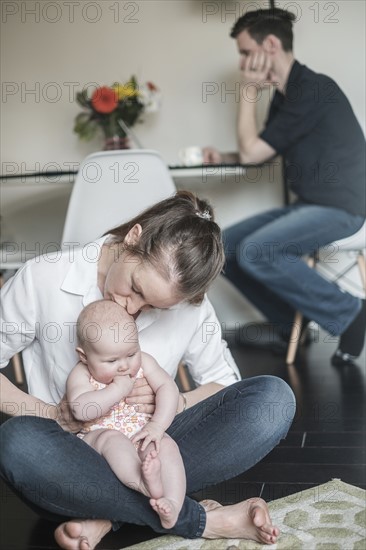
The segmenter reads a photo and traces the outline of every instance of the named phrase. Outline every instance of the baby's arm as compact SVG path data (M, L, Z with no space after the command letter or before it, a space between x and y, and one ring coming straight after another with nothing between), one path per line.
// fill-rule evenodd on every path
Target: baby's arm
M131 439L133 443L143 439L141 450L146 448L150 441L154 441L158 452L159 450L159 444L164 433L172 422L176 414L178 406L179 392L178 388L171 376L160 367L153 357L143 352L142 357L142 366L145 378L155 394L155 410L151 419L145 427Z
M90 383L90 374L86 366L80 361L74 368L69 375L66 386L67 396L72 412L76 419L86 422L100 417L108 413L115 404L128 395L132 388L135 380L128 375L120 375L115 377L113 381L104 388L100 390L96 391Z

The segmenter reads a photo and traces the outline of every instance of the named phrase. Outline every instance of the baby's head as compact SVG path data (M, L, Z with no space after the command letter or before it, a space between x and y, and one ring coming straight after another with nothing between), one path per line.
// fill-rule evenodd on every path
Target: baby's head
M87 365L90 372L97 381L107 384L111 382L117 373L135 376L141 365L141 353L138 338L137 328L134 320L123 307L110 300L99 300L88 305L81 312L77 321L77 337L78 345L76 349L82 362Z

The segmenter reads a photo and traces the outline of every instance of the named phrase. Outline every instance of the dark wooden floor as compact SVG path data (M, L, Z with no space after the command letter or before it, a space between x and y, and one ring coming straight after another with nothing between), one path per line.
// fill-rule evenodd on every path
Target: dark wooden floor
M295 420L286 439L263 460L249 471L228 482L219 485L195 496L199 498L214 498L228 504L259 495L268 500L280 498L325 482L333 478L339 478L348 483L366 488L365 449L365 351L360 358L357 367L338 369L331 366L329 359L336 346L335 342L328 341L325 334L321 333L316 336L318 341L301 350L295 366L286 367L283 358L267 352L246 348L233 347L232 352L244 377L265 374L280 376L290 384L297 398L297 411ZM0 501L1 505L0 548L4 550L54 549L53 534L54 524L39 520L9 489L1 485ZM154 537L154 533L150 529L125 525L119 532L107 536L98 548L105 550L123 548Z

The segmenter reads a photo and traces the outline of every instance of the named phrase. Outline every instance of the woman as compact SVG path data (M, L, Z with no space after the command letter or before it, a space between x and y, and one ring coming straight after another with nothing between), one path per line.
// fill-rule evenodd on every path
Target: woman
M219 322L204 292L221 270L224 260L220 229L214 221L210 206L187 192L179 192L174 196L157 204L83 249L70 248L62 253L30 260L2 289L4 315L1 366L5 366L14 353L22 349L29 395L22 392L2 376L2 410L14 416L1 427L1 472L4 479L24 499L43 516L66 522L56 529L56 540L64 549L93 549L107 531L125 522L151 526L156 532L175 534L188 538L248 538L269 544L277 541L278 529L271 524L266 504L260 499L251 499L233 506L223 507L214 502L198 503L186 496L177 524L169 530L163 528L146 497L121 484L104 461L95 451L74 435L82 427L70 415L68 405L63 398L66 378L77 361L74 327L81 309L87 304L104 297L120 304L136 319L141 347L175 378L179 362L184 359L198 387L180 396L177 415L167 433L179 444L187 475L187 494L238 475L257 463L286 435L294 413L294 397L289 387L279 378L263 376L240 381L240 374L228 349L222 340ZM154 399L146 380L142 379L128 399L146 413L154 411Z

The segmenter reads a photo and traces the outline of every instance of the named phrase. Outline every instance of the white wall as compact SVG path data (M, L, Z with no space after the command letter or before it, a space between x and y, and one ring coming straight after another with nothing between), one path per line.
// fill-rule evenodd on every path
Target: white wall
M191 144L215 144L227 151L235 147L234 123L237 104L235 96L224 92L236 87L238 60L234 41L227 36L237 16L254 6L268 6L267 2L238 2L187 0L161 0L131 1L101 0L94 2L86 0L28 1L2 0L1 42L2 114L1 143L2 171L24 167L30 171L38 163L42 169L52 162L66 169L72 162L79 162L87 153L100 149L101 141L81 144L72 131L74 117L80 110L71 91L81 90L87 83L111 84L116 80L124 80L134 73L142 81L153 80L163 91L163 104L160 112L147 118L145 123L137 126L137 132L146 147L158 149L169 163L176 162L178 148ZM279 7L287 7L298 14L299 19L295 26L295 53L300 61L335 78L347 94L362 125L365 120L364 92L365 88L365 2L359 1L299 1L295 2L276 1ZM223 97L220 93L202 98L206 83L215 83L224 90ZM262 113L266 109L268 102L266 97L262 103ZM10 162L17 163L12 167L3 165Z
M78 163L88 154L102 148L102 139L83 144L72 131L74 117L81 110L74 100L74 93L90 83L111 84L117 80L125 81L134 73L141 82L153 80L164 93L161 111L146 118L145 122L134 129L146 147L158 150L170 165L178 161L177 150L188 145L214 145L223 150L235 150L235 124L237 97L232 93L239 78L235 41L228 36L235 19L250 9L268 6L268 2L253 1L149 0L141 1L89 0L69 1L3 1L2 3L1 54L2 98L1 155L2 173L58 169L66 170ZM325 1L303 0L295 2L280 0L275 5L294 11L299 18L295 26L295 54L299 61L318 71L332 76L348 95L361 125L365 128L365 2L357 0ZM251 214L282 202L281 172L277 169L273 184L268 184L269 174L264 170L261 185L224 178L224 182L218 181L199 187L199 192L211 200L216 207L218 221L225 226ZM211 295L221 319L229 324L253 318L256 314L227 283L220 279L214 286ZM264 92L259 107L259 125L263 122L269 101L268 93ZM209 89L219 91L210 95L206 93Z

